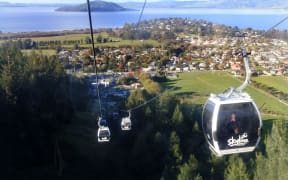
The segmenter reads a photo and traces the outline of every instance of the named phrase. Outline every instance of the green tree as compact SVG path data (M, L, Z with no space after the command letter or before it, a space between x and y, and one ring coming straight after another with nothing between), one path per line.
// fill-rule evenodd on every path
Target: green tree
M97 43L102 43L103 38L102 35L98 35L96 39Z
M269 171L267 167L267 161L266 157L263 156L262 153L257 153L256 156L255 162L256 166L254 170L254 179L257 180L264 180L269 178Z
M180 147L180 139L175 131L173 131L170 136L169 141L169 145L166 163L165 164L164 170L162 174L162 178L167 179L176 179L179 172L179 168L182 162L183 158L183 156Z
M247 169L245 164L242 159L238 155L234 155L229 157L228 164L225 170L224 175L225 179L230 180L230 179L237 180L244 180L249 179L249 177L247 173Z
M59 174L62 170L62 163L59 142L59 135L63 132L63 128L73 114L68 91L68 83L62 66L56 56L49 57L33 53L26 58L22 54L20 50L12 46L3 44L2 48L6 51L0 51L0 95L0 99L4 100L5 104L0 105L6 110L6 117L0 119L1 129L0 131L5 133L8 138L2 145L12 149L4 154L7 158L6 166L10 172L24 166L31 169L36 164L40 166L52 164L55 156L59 166ZM0 155L3 153L1 149Z
M177 104L172 117L171 119L172 123L172 126L178 126L183 123L184 117L179 104Z
M11 66L9 65L2 65L1 70L2 68L1 72L2 70L0 77L1 80L0 83L2 91L2 92L7 99L8 100L12 100L12 102L14 98L13 95L12 89L13 83L13 77L10 72L11 72Z
M198 162L194 155L190 155L190 156L187 162L180 166L179 170L180 172L177 177L178 180L202 180L202 177L199 175L198 170L199 172L199 167Z
M77 43L76 42L73 46L73 48L77 50L78 48L79 50L79 44Z
M85 43L87 44L91 44L92 42L91 38L88 36L86 36L85 39Z
M177 103L177 101L175 97L168 93L163 93L159 98L157 102L155 103L157 104L156 106L157 110L156 108L157 118L158 116L161 122L162 126L171 124L169 123L172 120L170 119L173 114L173 112Z
M265 138L266 152L266 156L263 155L259 153L257 154L255 163L256 165L254 176L254 179L282 179L285 177L287 177L288 159L287 155L288 151L287 138L287 128L284 123L286 122L278 122L273 124L272 130L270 134Z
M147 95L146 91L140 90L135 90L137 91L133 91L128 98L126 106L129 108L135 107L145 102L146 102L147 96Z

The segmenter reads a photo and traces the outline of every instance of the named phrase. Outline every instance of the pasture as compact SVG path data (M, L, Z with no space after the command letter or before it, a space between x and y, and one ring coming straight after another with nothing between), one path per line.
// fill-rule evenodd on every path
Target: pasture
M163 85L169 88L175 87L175 90L171 92L185 97L187 102L198 104L204 104L210 93L219 93L223 92L226 88L233 87L238 87L242 83L242 79L237 79L225 72L191 72L187 73L180 73L178 80L170 80ZM260 112L265 113L277 114L288 115L288 106L282 103L278 99L266 92L260 89L254 87L250 85L246 90L251 96L255 101L258 107L263 107Z
M256 80L255 81L270 87L273 87L280 91L285 92L283 93L288 93L288 78L283 76L258 76L260 77L256 77L252 78L252 80Z

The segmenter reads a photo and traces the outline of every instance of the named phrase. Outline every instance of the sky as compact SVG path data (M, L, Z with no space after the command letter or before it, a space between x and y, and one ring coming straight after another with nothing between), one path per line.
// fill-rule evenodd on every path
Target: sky
M0 2L4 2L17 3L72 3L79 4L84 3L87 1L85 0L60 0L62 1L56 0L0 0ZM120 2L144 2L144 0L105 0L111 2L117 2L115 3ZM147 2L156 2L161 0L147 0ZM89 0L92 1L94 0ZM177 0L180 1L182 0Z

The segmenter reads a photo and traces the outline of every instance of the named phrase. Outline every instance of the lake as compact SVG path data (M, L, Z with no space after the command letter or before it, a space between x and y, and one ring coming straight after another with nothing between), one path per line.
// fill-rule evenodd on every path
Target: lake
M20 32L43 31L69 30L78 29L83 29L89 27L87 12L57 12L53 10L57 7L0 7L0 31L5 32ZM144 12L142 20L147 20L157 18L163 18L176 17L196 19L201 19L213 22L213 23L224 24L230 26L237 26L240 28L246 28L250 27L256 29L261 29L266 30L287 16L288 10L276 9L241 9L207 9L203 8L189 9L157 9L147 8ZM121 27L126 23L135 23L137 22L140 11L126 11L122 12L92 12L93 20L93 24L94 28L110 28ZM285 22L278 27L280 29L288 29L288 22Z

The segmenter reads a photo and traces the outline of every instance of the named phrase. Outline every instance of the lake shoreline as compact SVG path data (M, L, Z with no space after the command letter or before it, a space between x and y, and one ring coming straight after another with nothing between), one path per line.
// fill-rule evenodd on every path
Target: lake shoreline
M256 30L267 30L274 24L278 22L288 14L288 9L277 9L273 8L269 9L239 9L199 8L177 8L173 9L169 8L146 8L142 17L142 21L147 20L165 18L185 18L199 20L204 20L216 24L220 24L233 27L236 26L242 29L247 28L252 28ZM89 28L89 24L87 14L87 12L66 12L54 11L56 7L0 7L0 21L5 23L0 23L0 32L5 33L34 32L48 32L85 29ZM95 29L108 28L121 28L126 24L130 24L137 23L140 11L122 11L118 12L112 11L114 12L92 12L93 20L93 25ZM288 29L288 23L285 23L276 28L280 29Z

